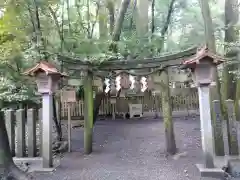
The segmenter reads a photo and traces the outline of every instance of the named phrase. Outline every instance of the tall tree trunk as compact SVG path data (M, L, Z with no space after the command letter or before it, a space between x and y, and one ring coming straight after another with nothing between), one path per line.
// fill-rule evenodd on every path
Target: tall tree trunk
M230 59L238 59L239 51L239 50L234 47L230 46L229 47L229 43L236 43L238 40L239 32L235 28L236 24L237 24L239 19L239 15L238 0L225 0L225 41L226 45L225 46L225 50L226 56ZM238 118L239 118L239 108L238 101L240 97L239 93L240 89L240 84L239 79L237 83L234 82L234 75L229 72L238 69L232 64L228 64L226 63L224 67L223 74L223 84L224 82L223 90L224 100L230 99L235 100L235 111ZM234 138L230 132L232 127L230 127L229 120L228 118L227 128L228 136L228 143L231 143ZM229 145L229 151L230 155L235 155L234 151L238 153L238 146Z
M61 45L65 43L64 40L63 32L62 31L62 27L61 29L59 22L58 24L58 19L56 18L58 18L56 14L56 11L55 13L51 6L48 7L50 13L52 17L54 22L57 29L58 34L61 41ZM61 49L62 51L62 48Z
M168 11L166 20L161 30L161 36L159 42L158 48L158 52L161 52L164 46L164 44L165 36L168 30L170 22L171 22L171 18L174 11L174 5L176 1L177 0L171 0Z
M54 95L53 98L53 120L55 124L57 133L57 140L60 141L62 140L62 130L60 120L58 120L57 110L56 103L56 95Z
M238 41L239 35L239 31L235 29L236 24L237 24L239 19L238 4L238 0L225 0L225 48L225 52L226 56L230 59L237 59L238 57L239 51L234 48L236 47L231 47L231 44L229 47L229 43L235 43ZM226 63L224 64L223 75L223 83L222 87L223 99L224 101L228 99L236 100L235 101L235 111L237 115L237 117L240 117L239 115L238 106L238 101L240 98L239 93L240 89L240 81L235 82L234 76L235 75L229 72L231 71L238 70L235 66L231 64ZM225 110L226 115L225 115L227 118L227 114Z
M99 11L98 19L99 23L99 35L100 39L102 39L106 38L108 34L107 27L107 11L106 6L105 6L102 4L100 4Z
M165 69L162 73L161 75L162 77L164 87L162 87L162 103L163 117L164 121L165 133L166 149L167 153L171 154L171 155L176 153L177 151L175 138L174 129L174 125L172 117L172 108L170 91L169 82L169 78L168 69ZM161 52L164 47L164 42L165 36L168 31L171 20L174 10L174 5L176 1L177 0L171 0L168 11L167 17L163 27L162 26L161 32L160 43L158 48L158 52Z
M4 116L2 111L0 114L0 179L4 179L21 180L27 180L31 178L27 176L27 174L22 171L14 164L12 156L10 149L8 137L4 120Z
M38 49L41 50L46 50L46 45L41 28L41 24L40 20L39 9L38 2L35 1L37 0L34 0L35 13L36 23L37 39L38 39L37 41L39 44ZM53 120L55 124L57 131L57 138L60 142L62 138L62 134L61 123L58 122L57 116L58 116L57 114L55 98L54 96L53 105ZM48 57L45 51L43 51L44 58L46 58L43 60L48 60ZM49 8L49 9L52 14L51 8ZM60 37L63 38L62 36ZM52 15L54 15L53 13ZM62 40L64 39L60 39ZM40 60L42 60L41 58Z
M155 0L152 0L151 9L151 18L152 18L151 22L152 20L151 25L151 29L152 37L155 32Z
M148 24L149 20L148 15L149 0L136 0L136 13L137 17L136 18L136 22L137 34L139 38L143 38L147 36L146 35L148 32Z
M123 0L120 7L119 12L114 28L112 36L112 43L109 48L109 49L115 53L117 53L118 49L117 51L117 46L116 42L119 41L121 33L122 27L124 20L125 15L126 13L131 0Z
M45 60L48 60L48 57L46 52L44 51L46 51L46 47L45 40L44 40L41 28L41 24L40 20L39 9L38 2L35 0L33 1L34 5L35 15L36 31L37 43L38 47L37 47L40 51L40 59L38 60L42 60L41 57L42 59L41 55L43 55Z
M62 140L62 136L61 119L61 114L62 106L61 99L56 101L56 96L54 96L53 99L53 118L57 131L57 138L60 142ZM53 20L55 25L57 29L58 34L61 41L61 53L63 50L63 48L65 44L64 38L63 25L63 19L64 21L63 12L62 15L62 22L61 27L58 21L56 13L50 5L49 4L48 8ZM63 84L63 80L61 79L59 83L60 90L62 88ZM63 70L63 64L61 61L61 73ZM63 0L62 9L62 13L64 10L64 2ZM58 107L57 109L56 104L57 102Z
M113 33L115 20L115 17L114 4L113 0L107 0L106 4L107 2L106 6L108 10L109 16L109 22L110 28L109 32L110 30L110 35L114 34Z
M217 155L224 155L224 146L222 136L222 134L217 133L215 123L216 118L215 115L212 110L212 101L215 100L219 100L221 103L220 92L220 85L218 77L217 66L216 68L215 66L213 74L214 73L213 77L216 84L211 86L210 95L211 96L210 101L211 110L213 129L215 140L215 151ZM200 0L201 9L204 22L205 33L206 43L207 47L213 52L215 53L216 51L215 39L213 26L210 9L208 1L204 0ZM222 110L220 114L222 115Z
M125 15L127 11L129 4L131 0L123 0L120 7L119 13L117 19L115 23L114 29L112 37L112 41L119 41L121 33L122 27L124 20Z
M30 19L32 26L32 31L33 29L32 35L33 33L32 37L32 41L35 45L36 50L40 56L41 52L40 49L38 47L38 38L39 40L37 33L37 28L35 22L35 18L34 11L31 9L33 9L32 7L32 3L28 1L27 2L27 7L29 14ZM41 57L37 57L39 60L40 58ZM35 58L37 58L36 57L32 57Z
M71 34L72 30L70 16L70 4L69 0L67 0L67 8L68 22L69 34Z
M229 49L229 43L236 43L238 40L238 33L234 26L238 23L238 8L236 8L238 4L238 0L225 0L225 39L224 39L226 44L225 47L225 53L228 58L236 58L237 56L237 52L233 50L232 50L231 46ZM223 83L222 87L223 93L223 100L231 99L235 99L236 89L236 83L232 82L234 81L234 75L228 72L234 70L234 65L230 65L226 63L224 66L223 73Z

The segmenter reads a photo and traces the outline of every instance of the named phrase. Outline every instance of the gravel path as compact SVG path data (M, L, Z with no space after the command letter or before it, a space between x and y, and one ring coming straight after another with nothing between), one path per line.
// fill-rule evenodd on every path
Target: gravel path
M189 180L201 180L200 176L194 164L201 162L201 145L200 136L199 119L195 120L183 120L175 118L175 130L177 146L179 148L179 152L186 155L176 159L164 156L164 132L162 120L153 119L131 120L121 120L111 121L107 120L98 122L94 130L94 152L90 155L83 155L83 129L79 128L73 129L72 142L73 152L65 154L65 155L61 162L61 166L53 173L39 174L34 174L37 180L39 179L50 180ZM205 180L213 180L209 178L201 178Z

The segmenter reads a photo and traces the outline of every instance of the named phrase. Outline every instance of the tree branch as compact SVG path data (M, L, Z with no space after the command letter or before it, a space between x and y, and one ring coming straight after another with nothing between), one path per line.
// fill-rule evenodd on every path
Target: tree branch
M37 40L38 45L38 49L40 49L39 45L40 42L41 44L40 46L42 46L44 50L43 55L44 53L44 57L47 61L47 54L45 53L46 49L46 45L44 39L43 40L43 35L41 29L41 24L39 14L39 7L36 1L37 0L34 0L34 8L35 12L36 24Z
M63 32L62 34L61 29L61 28L58 22L56 14L50 5L48 8L53 19L56 27L57 27L57 30L60 38L63 43L64 41Z
M133 14L136 9L137 0L134 0L133 4L134 2L133 7L133 11L132 16L130 21L129 30L130 28L132 32L134 29L133 22L134 24L133 20L134 22L134 14Z
M110 35L114 34L113 33L115 21L114 6L113 2L110 0L109 0L105 3L107 3L106 6L108 10L109 14L109 18L110 30Z
M129 5L129 4L131 0L123 0L121 4L121 5L117 19L115 25L112 38L113 41L119 41L122 28L122 25L124 21L125 14Z
M96 2L97 7L96 12L96 18L94 22L92 23L92 27L91 31L90 36L92 39L94 29L97 21L97 18L99 14L100 5L99 2Z
M90 22L90 2L89 1L91 0L87 0L87 14L88 12L87 17L87 24L88 34L88 38L90 38L91 34L90 27L91 29Z
M166 21L161 31L161 36L163 37L167 31L171 20L171 17L173 13L174 8L174 4L176 0L172 0L169 7L167 16Z
M151 10L152 12L152 17L151 30L152 35L155 31L155 0L152 0Z
M67 10L68 20L69 32L71 35L72 30L70 16L70 7L69 0L67 0Z
M87 35L88 34L90 33L88 28L85 27L83 22L82 21L82 14L81 16L79 1L81 0L78 0L78 4L77 1L75 4L77 8L77 12L80 20L79 19L79 23L81 27L85 32L86 30Z
M109 48L109 49L115 53L117 53L117 47L116 42L119 41L121 33L122 27L124 20L125 14L129 5L129 4L131 0L123 0L121 4L121 5L117 19L117 21L116 21L112 36L112 42Z
M160 45L158 49L158 52L162 52L160 51L162 50L164 41L165 35L168 29L169 25L171 21L171 19L174 9L174 2L175 4L176 0L171 0L171 3L170 3L167 15L166 22L164 24L163 28L161 30Z

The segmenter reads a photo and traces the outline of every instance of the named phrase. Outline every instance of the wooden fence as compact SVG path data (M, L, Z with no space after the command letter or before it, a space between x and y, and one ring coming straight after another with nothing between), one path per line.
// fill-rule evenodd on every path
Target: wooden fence
M128 105L129 103L133 103L142 104L143 106L143 111L146 112L161 112L161 95L151 96L153 95L145 94L144 96L140 96L122 97L116 98L116 113L125 113L129 111L128 109ZM187 91L183 88L182 90L181 88L182 94L181 92L171 97L172 106L172 110L176 112L179 111L184 112L182 111L197 110L199 109L198 100L198 94L196 90L195 89L191 91ZM83 101L80 100L79 102L73 103L70 104L71 114L72 117L83 117L84 111L84 105ZM109 97L105 97L107 98L104 98L101 104L99 112L99 115L110 115L112 112L112 108L113 106ZM61 116L63 117L67 117L67 103L62 103ZM185 93L188 92L190 93Z

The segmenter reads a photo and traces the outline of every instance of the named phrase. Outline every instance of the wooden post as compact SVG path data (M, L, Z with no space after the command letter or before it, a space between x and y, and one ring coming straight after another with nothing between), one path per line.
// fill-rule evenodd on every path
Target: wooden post
M28 157L36 157L36 148L37 150L36 145L36 113L35 109L28 109L27 114L27 123L28 139Z
M67 104L67 109L68 125L68 152L71 152L71 127L72 129L71 120L71 104L72 102L76 102L76 94L75 90L66 90L62 92L61 101L62 102L66 102Z
M224 148L223 134L222 129L222 123L221 108L220 101L218 100L214 100L213 103L213 112L215 112L215 120L214 124L215 126L214 131L215 129L214 133L215 147L215 152L217 156L223 156L225 155Z
M92 87L93 79L93 75L91 72L87 72L86 77L85 75L84 92L84 150L86 154L90 154L92 151L93 125L93 91Z
M68 109L68 113L67 111L68 117L68 152L71 152L71 108L70 104L71 106L70 102L67 103Z
M16 157L25 157L26 153L26 149L25 132L26 132L25 129L25 114L24 109L20 109L16 111L16 115L17 131L17 137L16 135L17 140ZM31 138L32 135L28 133L28 138Z
M226 100L227 105L228 119L227 127L228 131L228 139L229 151L229 155L238 155L239 153L238 142L237 127L236 116L234 108L234 101L229 99L230 100Z
M110 102L112 109L111 108L112 112L112 120L115 120L116 118L116 99L115 98L111 98L110 101Z
M164 122L165 130L165 134L166 148L167 152L171 154L175 154L177 150L175 141L174 128L173 122L172 119L172 112L170 96L169 81L168 71L167 69L161 72L163 73L161 74L163 82L162 93L162 110Z
M5 120L7 131L9 141L9 145L11 150L12 156L15 156L15 125L16 121L15 120L14 112L11 108L10 110L6 110L5 115Z
M113 103L112 106L112 119L115 120L116 118L116 103Z

